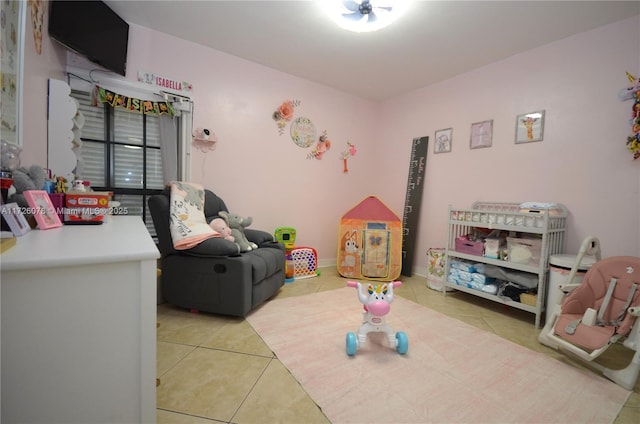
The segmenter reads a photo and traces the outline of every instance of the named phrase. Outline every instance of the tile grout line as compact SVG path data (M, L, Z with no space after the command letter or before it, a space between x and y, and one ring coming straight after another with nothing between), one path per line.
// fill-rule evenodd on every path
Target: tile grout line
M269 366L274 360L278 360L277 359L274 354L269 361L265 366L260 374L256 379L254 383L244 397L232 415L229 421L231 423L247 400L263 376Z

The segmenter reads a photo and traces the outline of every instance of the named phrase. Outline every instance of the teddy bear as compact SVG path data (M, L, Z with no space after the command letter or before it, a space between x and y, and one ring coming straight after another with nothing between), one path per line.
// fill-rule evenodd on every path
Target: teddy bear
M231 235L232 231L227 225L226 221L221 218L215 218L209 224L212 229L221 235L221 238L235 243L235 238Z
M252 217L243 217L237 214L224 211L221 211L217 214L223 218L231 230L231 234L240 248L240 252L246 252L259 248L256 244L249 241L244 232L244 228L249 226L252 222Z
M22 167L17 169L12 172L13 186L10 190L11 194L15 188L15 193L9 195L9 202L15 202L20 206L24 208L30 207L23 193L28 190L41 190L44 188L46 177L46 172L44 168L33 164L30 168Z

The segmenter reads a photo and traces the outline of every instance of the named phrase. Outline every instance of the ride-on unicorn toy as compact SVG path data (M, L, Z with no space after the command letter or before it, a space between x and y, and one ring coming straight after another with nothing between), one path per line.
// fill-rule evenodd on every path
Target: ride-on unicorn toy
M385 316L390 310L390 305L393 300L393 288L401 285L401 281L396 281L379 285L368 284L366 292L363 292L363 288L361 283L354 281L348 281L346 286L356 288L358 292L358 297L360 301L364 306L363 319L363 324L358 328L357 336L352 332L348 332L346 336L346 351L349 356L355 355L357 348L364 345L370 332L382 332L386 333L389 346L396 349L398 353L405 354L408 350L408 339L406 334L400 331L394 334L392 327L385 323Z

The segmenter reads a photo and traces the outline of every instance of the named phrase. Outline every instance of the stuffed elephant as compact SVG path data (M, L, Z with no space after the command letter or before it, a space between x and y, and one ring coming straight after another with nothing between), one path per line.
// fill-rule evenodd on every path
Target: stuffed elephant
M240 252L246 252L259 248L256 244L249 241L244 232L244 228L249 226L252 222L252 218L250 217L245 218L237 214L223 211L217 213L225 220L229 228L231 228L231 234L240 248Z

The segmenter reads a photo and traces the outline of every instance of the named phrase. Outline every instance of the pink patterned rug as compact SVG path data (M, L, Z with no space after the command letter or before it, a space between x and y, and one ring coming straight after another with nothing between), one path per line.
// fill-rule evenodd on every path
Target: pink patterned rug
M247 317L248 321L333 423L612 423L631 393L594 373L575 368L397 296L394 300L387 322L397 331L405 331L409 341L408 354L400 355L387 345L381 333L371 333L365 345L359 347L355 356L347 357L345 339L346 332L356 332L360 324L362 307L353 288L344 288L304 296L278 299L268 302Z

